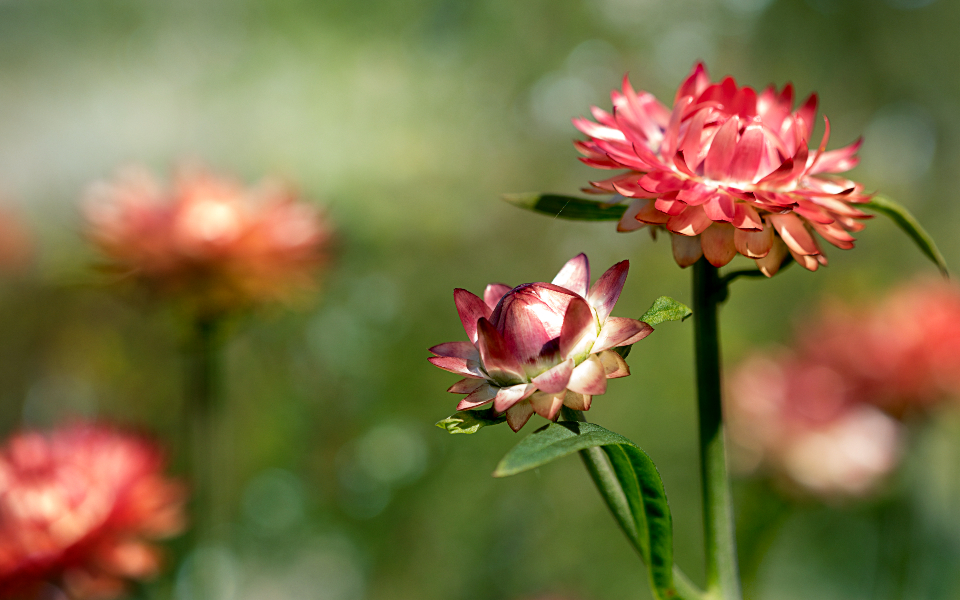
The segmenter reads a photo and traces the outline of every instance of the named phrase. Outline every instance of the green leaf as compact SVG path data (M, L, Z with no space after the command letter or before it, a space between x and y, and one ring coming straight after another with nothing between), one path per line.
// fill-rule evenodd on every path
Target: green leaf
M682 321L691 316L692 312L690 308L683 304L667 296L661 296L654 303L644 314L639 320L647 323L652 326L656 326L665 321ZM626 359L632 349L632 345L616 347L612 349Z
M672 298L665 296L660 296L653 304L640 318L639 320L654 326L666 321L683 321L693 314L690 308Z
M473 434L483 427L500 424L506 421L505 415L498 415L491 409L485 410L472 410L460 411L436 423L437 426L446 430L452 434Z
M553 217L573 220L596 221L619 221L626 209L626 205L616 203L612 204L568 196L552 194L528 193L524 194L503 194L503 199L509 203L522 208L549 215Z
M932 238L923 228L911 213L904 207L890 198L880 195L876 195L869 201L859 206L887 216L907 234L916 244L924 255L936 264L941 273L946 277L948 273L945 261Z
M652 460L637 446L626 438L594 424L574 421L561 421L541 428L523 440L502 459L493 475L497 477L509 476L541 466L556 459L579 451L618 523L647 566L652 588L656 597L663 600L677 596L673 578L672 519L661 478ZM603 450L601 455L596 450L597 446Z

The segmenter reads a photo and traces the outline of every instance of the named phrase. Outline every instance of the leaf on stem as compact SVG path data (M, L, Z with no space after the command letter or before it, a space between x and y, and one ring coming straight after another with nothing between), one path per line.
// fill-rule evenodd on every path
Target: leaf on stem
M639 320L644 322L652 326L656 326L663 322L670 321L683 321L693 314L690 308L672 298L665 296L660 296ZM628 357L633 345L612 348L624 358Z
M505 201L518 207L542 213L557 218L588 221L619 221L626 210L626 205L615 203L603 203L591 200L554 194L525 193L523 194L506 194L502 196Z
M490 409L484 410L470 410L460 411L436 423L436 426L444 429L453 434L473 434L483 427L500 424L506 421L505 415L498 415Z
M690 308L672 298L665 296L660 296L639 320L654 326L666 321L683 321L693 314Z
M535 468L580 450L591 471L612 471L614 477L607 483L598 486L612 512L633 546L637 549L648 569L652 589L657 598L663 600L677 596L673 578L672 519L661 478L652 460L637 446L627 438L594 424L574 421L561 421L541 428L520 442L499 463L494 473L495 477L504 477ZM599 446L607 458L589 450Z
M904 207L890 198L876 194L870 201L859 205L867 209L887 216L912 239L924 255L928 257L938 268L944 276L948 276L947 266L943 257L932 238L923 228L912 214Z

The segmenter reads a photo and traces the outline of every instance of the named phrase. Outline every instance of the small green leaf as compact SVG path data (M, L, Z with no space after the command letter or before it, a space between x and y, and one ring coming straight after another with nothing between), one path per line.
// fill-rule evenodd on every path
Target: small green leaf
M616 203L612 204L568 196L552 194L528 193L524 194L503 194L503 199L509 203L522 208L549 215L553 217L573 220L596 221L619 221L626 209L626 205Z
M657 599L664 600L678 596L673 577L672 519L661 478L652 460L635 444L622 436L594 424L574 421L561 421L541 428L523 440L506 455L497 466L494 476L503 477L529 470L571 453L580 451L605 500L624 532L647 566L652 588ZM600 447L604 453L597 453L595 447Z
M666 321L682 321L691 316L692 312L690 308L683 304L667 296L661 296L654 303L644 314L639 320L643 321L652 326L655 326ZM632 348L632 344L630 345L616 347L612 349L619 354L625 359L629 355Z
M437 426L446 430L452 434L473 434L483 427L487 426L496 425L505 422L505 415L498 416L490 409L485 410L472 410L460 411L436 423Z
M639 320L654 326L666 321L683 321L693 314L691 309L685 305L667 296L660 296Z
M944 276L948 276L947 266L943 257L932 238L923 228L911 213L904 207L890 198L880 195L876 195L869 201L860 205L865 208L889 217L897 225L914 241L924 255L934 262Z

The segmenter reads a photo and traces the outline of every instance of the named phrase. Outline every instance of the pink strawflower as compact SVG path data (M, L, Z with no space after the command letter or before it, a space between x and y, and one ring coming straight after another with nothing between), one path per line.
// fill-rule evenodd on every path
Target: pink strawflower
M761 470L774 474L785 485L825 499L863 496L873 492L899 464L904 433L900 423L859 396L856 383L825 364L805 360L789 352L776 357L756 356L745 361L731 377L725 412L735 465L744 471Z
M580 254L567 262L551 283L529 283L512 289L502 284L488 284L482 299L464 289L455 289L454 297L459 316L470 341L444 343L429 349L436 356L429 359L435 366L466 377L449 388L449 392L468 395L457 405L457 410L471 409L492 402L496 413L506 412L507 423L517 432L534 412L550 420L555 420L563 404L575 410L589 410L593 396L606 392L606 380L630 375L629 369L622 357L611 348L633 344L654 330L646 323L633 319L609 316L624 286L629 264L625 260L608 269L589 291L590 274L587 256Z
M878 301L866 305L852 306L835 302L825 307L817 318L805 324L798 334L800 352L844 373L846 378L856 384L859 395L897 418L931 409L949 398L960 399L960 288L953 284L941 281L922 281L909 284Z
M133 169L123 172L113 181L94 185L85 204L89 236L107 258L111 268L127 275L156 294L182 299L202 312L217 313L290 297L292 292L311 288L317 268L324 262L326 245L331 235L327 224L312 206L299 201L291 190L268 182L249 189L234 181L195 168L178 170L171 188L164 188L145 170Z
M152 541L179 533L183 528L184 486L163 476L164 459L159 449L150 440L97 425L75 425L44 433L29 431L14 435L0 449L0 598L34 597L43 585L56 585L74 599L106 599L122 595L128 581L146 579L158 573L161 553Z
M578 117L572 123L590 139L575 142L585 164L602 169L629 169L627 173L591 183L590 193L614 193L632 199L617 229L628 232L647 225L664 227L672 233L674 259L685 268L704 256L714 266L724 266L738 253L755 260L760 270L769 277L776 273L787 253L811 272L827 262L813 231L838 248L852 249L854 240L850 233L860 230L867 215L853 205L869 200L861 185L834 174L844 172L857 165L860 141L838 150L825 151L831 127L825 116L825 133L817 149L809 148L818 101L815 93L793 112L794 90L789 83L779 94L772 85L758 95L751 87L739 87L731 77L712 85L703 64L697 64L678 90L672 111L647 92L635 92L625 77L622 92L612 91L613 113L592 107L595 122Z

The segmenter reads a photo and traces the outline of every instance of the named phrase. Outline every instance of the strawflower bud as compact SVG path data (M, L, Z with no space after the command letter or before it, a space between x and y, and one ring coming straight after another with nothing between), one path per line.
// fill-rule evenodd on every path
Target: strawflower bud
M452 393L468 395L457 405L457 410L467 410L491 403L495 412L504 413L511 428L517 432L534 413L554 421L563 405L575 410L589 410L593 396L606 392L606 380L630 375L629 367L613 348L630 345L646 337L653 329L646 323L633 319L609 316L624 286L629 264L623 261L609 268L591 288L588 258L582 253L567 262L551 283L531 283L512 288L503 284L488 284L482 299L462 288L454 291L455 304L469 341L443 343L430 349L435 356L429 359L434 366L466 377L447 389Z
M184 527L184 486L162 475L165 460L159 448L147 439L103 426L77 424L45 433L29 431L16 434L0 448L0 598L34 598L44 586L54 585L76 600L108 599L123 595L129 581L146 579L156 575L161 565L160 551L152 541L178 534Z
M572 122L589 140L575 142L585 164L602 169L628 169L626 173L592 183L586 192L618 194L631 200L617 230L630 232L648 225L670 231L675 261L684 268L704 256L713 266L724 266L738 253L754 260L764 275L774 276L788 253L811 272L828 262L812 232L841 249L853 248L852 233L864 228L858 220L868 217L854 205L870 200L861 185L837 175L856 166L860 140L841 149L826 151L831 125L824 116L825 132L817 148L810 148L818 99L814 93L793 111L794 89L789 83L779 93L772 85L759 94L750 87L739 87L731 77L712 84L704 66L698 63L677 91L672 111L647 92L636 93L625 77L622 91L612 91L612 114L593 106L594 122L580 117Z
M325 248L330 238L330 228L313 206L299 201L291 190L265 182L252 189L202 170L180 169L170 188L164 188L146 170L128 169L111 182L101 182L92 187L83 206L88 223L87 235L108 260L108 266L160 297L178 299L203 314L217 314L290 297L295 292L313 288L315 272L325 261Z

